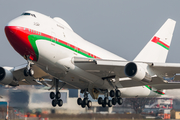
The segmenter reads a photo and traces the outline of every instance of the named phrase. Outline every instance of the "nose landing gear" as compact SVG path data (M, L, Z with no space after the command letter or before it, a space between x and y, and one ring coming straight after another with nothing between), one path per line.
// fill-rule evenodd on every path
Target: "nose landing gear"
M33 63L31 59L30 60L29 56L25 56L25 59L27 59L27 65L25 69L24 70L24 76L26 76L27 78L28 75L33 76L34 75L34 71L31 67L31 66Z
M31 69L26 68L25 70L24 68L24 76L29 76L27 75L33 76L34 74L34 70L30 68Z

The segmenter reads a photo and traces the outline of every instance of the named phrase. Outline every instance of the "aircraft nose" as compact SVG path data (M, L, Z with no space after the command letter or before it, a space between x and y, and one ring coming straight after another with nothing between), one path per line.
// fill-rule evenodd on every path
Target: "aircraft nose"
M6 25L4 29L7 36L7 34L16 34L17 31L17 27L14 26L17 26L18 20L16 19L14 19L12 20Z
M28 37L29 33L29 29L25 28L26 27L16 26L8 26L8 24L5 28L5 33L7 38L9 42L12 46L19 54L23 56L26 55L31 55L31 57L33 60L37 60L37 58L33 48L30 42Z
M15 27L11 26L5 26L4 30L5 30L6 35L11 34L16 34L17 30Z

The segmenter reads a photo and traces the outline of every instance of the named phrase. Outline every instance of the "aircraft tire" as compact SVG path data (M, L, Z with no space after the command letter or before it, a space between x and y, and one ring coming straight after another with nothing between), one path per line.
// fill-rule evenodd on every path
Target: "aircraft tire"
M116 90L116 96L117 98L121 96L121 94L120 90Z
M102 107L106 107L106 104L104 103L102 103Z
M114 97L115 95L115 94L114 90L111 90L110 93L110 97Z
M86 105L83 103L81 105L82 108L85 108Z
M113 98L112 101L112 105L116 105L116 98Z
M88 101L88 105L87 103L88 108L91 108L92 107L92 103L89 99Z
M109 100L108 103L108 107L112 107L112 100Z
M86 105L88 104L88 98L84 98L83 100L83 104Z
M103 99L101 98L103 97L99 97L98 100L98 104L102 104Z
M104 104L108 104L109 99L107 98L109 97L105 97L104 100Z
M50 98L53 99L55 98L55 93L54 92L50 92Z
M58 99L58 105L60 108L63 104L63 102L61 98L59 101Z
M61 93L59 92L56 93L56 98L57 100L61 98Z
M28 70L26 69L24 69L24 76L26 76L26 78L29 74L28 75Z
M34 74L34 70L30 68L29 71L28 71L30 76L33 76Z
M57 103L57 100L55 99L53 100L52 101L52 106L55 107L56 107Z
M118 98L118 104L121 105L123 104L123 99L122 98Z
M83 103L82 99L80 98L77 99L77 104L80 105Z

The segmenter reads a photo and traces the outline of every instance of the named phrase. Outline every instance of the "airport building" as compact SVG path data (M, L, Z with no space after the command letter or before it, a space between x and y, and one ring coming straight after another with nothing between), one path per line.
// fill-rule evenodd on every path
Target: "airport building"
M57 113L73 114L90 113L108 113L131 114L139 112L139 107L140 109L141 107L140 112L141 113L147 116L155 116L160 115L158 116L169 118L170 114L172 108L174 108L174 113L175 115L176 110L180 110L180 103L178 99L173 99L170 97L166 96L159 98L128 98L123 100L125 101L122 106L116 105L110 108L106 107L104 108L91 98L90 98L92 102L93 106L89 110L86 106L86 108L82 108L81 106L77 105L77 98L79 97L83 97L79 90L67 89L62 89L60 90L61 94L61 98L63 101L63 105L62 107L56 106L57 107L52 107L51 102L52 101L49 96L50 92L55 90L47 90L47 88L39 86L22 86L14 88L12 87L6 87L2 86L1 88L0 86L0 94L5 100L3 101L9 101L9 105L17 111L22 111L17 113L22 115L24 115L29 112L32 113L38 113L36 112L47 114L52 113L56 114ZM138 106L137 107L137 103L142 103ZM0 113L4 115L6 114L4 113Z

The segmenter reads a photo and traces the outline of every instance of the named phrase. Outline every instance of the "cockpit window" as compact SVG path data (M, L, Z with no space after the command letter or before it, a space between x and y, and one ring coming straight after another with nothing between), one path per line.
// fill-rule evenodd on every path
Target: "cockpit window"
M27 15L31 16L36 17L35 14L27 13L23 13L20 15Z

